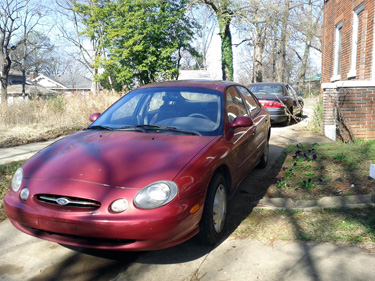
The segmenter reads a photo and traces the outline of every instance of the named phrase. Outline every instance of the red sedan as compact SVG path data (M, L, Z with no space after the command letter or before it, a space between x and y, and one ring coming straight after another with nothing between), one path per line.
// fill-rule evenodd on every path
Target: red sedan
M270 131L270 116L248 89L236 83L224 81L176 81L143 86L128 93L102 114L95 113L89 118L93 122L88 128L56 142L38 153L15 172L10 191L4 200L6 214L16 228L33 236L62 244L80 247L117 250L154 250L169 247L183 242L198 234L204 243L213 244L221 239L225 231L227 200L250 170L257 166L263 168L267 165Z

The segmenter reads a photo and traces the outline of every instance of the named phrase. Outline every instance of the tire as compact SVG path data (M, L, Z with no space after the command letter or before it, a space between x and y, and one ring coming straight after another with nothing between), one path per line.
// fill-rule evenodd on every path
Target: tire
M199 227L200 229L199 236L202 243L210 245L214 245L215 244L222 239L223 235L225 232L225 225L227 213L227 193L226 182L224 178L221 174L215 174L211 181L207 191L206 199L202 216Z
M262 156L261 156L259 164L258 163L257 168L262 169L266 168L267 164L268 164L269 148L269 140L267 139L266 147L263 152Z
M303 117L303 107L302 106L299 115L298 115L299 117ZM303 106L303 105L302 105Z

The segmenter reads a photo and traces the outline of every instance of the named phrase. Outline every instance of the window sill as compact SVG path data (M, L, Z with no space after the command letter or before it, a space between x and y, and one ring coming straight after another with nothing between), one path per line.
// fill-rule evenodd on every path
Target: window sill
M348 80L350 78L355 78L356 76L356 70L350 70L348 74L347 75Z
M330 81L333 82L338 81L342 78L341 77L340 75L335 75L331 77Z

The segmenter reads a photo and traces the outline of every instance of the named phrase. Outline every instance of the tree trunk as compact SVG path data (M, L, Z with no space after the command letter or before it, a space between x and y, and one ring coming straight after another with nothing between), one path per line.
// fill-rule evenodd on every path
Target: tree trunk
M255 82L263 82L263 60L264 46L265 46L264 42L265 36L264 38L264 34L262 38L262 29L259 29L257 33L257 37L256 39L254 49L255 47Z
M279 63L277 71L277 81L280 82L285 82L286 60L286 53L287 33L287 29L289 17L289 12L290 0L285 0L285 7L284 12L282 18L281 26L280 47L280 52Z
M232 41L230 29L230 21L231 21L230 17L226 16L222 14L217 15L218 19L220 32L221 42L221 48L222 70L222 79L224 80L228 80L233 81L233 60Z
M271 81L274 82L276 81L276 69L277 55L276 57L277 51L277 40L273 40L273 42L271 44L270 64L271 66ZM276 38L275 34L277 33L275 32L277 31L273 30L273 38Z
M2 106L7 106L8 103L7 98L7 88L6 79L3 79L3 77L1 77L1 102Z
M11 61L9 57L9 55L5 56L2 53L0 62L1 62L3 67L2 70L0 79L1 85L1 100L2 106L8 106L8 97L7 93L8 79L11 63Z
M299 88L303 88L305 82L307 66L309 54L309 47L310 49L311 42L310 38L308 38L304 49L304 54L302 58L301 64L298 77L299 84Z

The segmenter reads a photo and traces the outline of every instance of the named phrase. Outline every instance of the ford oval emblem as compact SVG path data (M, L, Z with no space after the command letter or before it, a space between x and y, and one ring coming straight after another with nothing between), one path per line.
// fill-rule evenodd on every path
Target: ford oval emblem
M62 206L67 205L69 202L69 200L65 198L58 198L57 201L58 204Z

